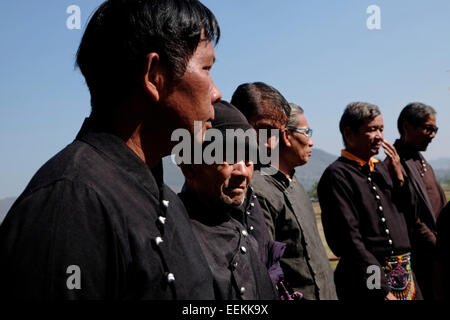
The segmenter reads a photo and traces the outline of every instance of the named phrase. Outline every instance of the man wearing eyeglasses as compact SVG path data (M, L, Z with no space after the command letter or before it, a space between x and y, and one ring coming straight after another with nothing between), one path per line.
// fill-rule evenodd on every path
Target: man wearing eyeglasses
M435 176L433 169L420 152L426 151L428 146L435 137L438 131L436 124L436 112L432 107L422 103L415 102L407 105L401 112L398 119L398 129L401 137L394 144L401 159L402 164L414 188L417 198L417 209L418 217L411 229L411 243L413 251L413 267L416 273L417 279L425 299L433 299L432 277L433 273L432 267L434 259L437 232L436 221L441 210L446 204L445 194Z
M286 243L286 249L280 262L287 284L295 291L301 292L305 300L330 300L337 299L333 278L333 273L319 234L314 211L310 200L302 186L295 176L295 167L306 164L311 156L313 144L312 138L312 130L309 126L302 109L297 105L288 103L278 90L264 83L257 82L242 85L237 88L232 97L232 104L241 110L255 129L278 129L280 134L279 152L280 156L278 169L274 175L264 175L259 171L255 171L251 184L264 212L266 222L273 240ZM273 139L269 138L266 145L273 147Z

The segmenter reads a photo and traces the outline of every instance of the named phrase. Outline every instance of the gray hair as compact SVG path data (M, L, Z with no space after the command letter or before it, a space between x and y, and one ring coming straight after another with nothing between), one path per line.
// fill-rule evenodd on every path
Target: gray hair
M346 143L344 136L344 128L349 127L352 131L357 132L364 123L372 120L381 114L380 110L376 105L364 102L353 102L348 104L344 111L339 124L339 128L344 140L344 146Z
M404 134L403 129L403 124L406 122L416 127L420 126L429 117L436 114L436 112L434 108L430 106L423 103L417 102L413 102L404 107L399 116L397 123L398 130L401 136Z
M298 123L298 114L303 114L304 112L304 110L298 105L294 103L289 103L289 110L290 108L289 116L286 122L286 127L289 128L293 128L297 127Z

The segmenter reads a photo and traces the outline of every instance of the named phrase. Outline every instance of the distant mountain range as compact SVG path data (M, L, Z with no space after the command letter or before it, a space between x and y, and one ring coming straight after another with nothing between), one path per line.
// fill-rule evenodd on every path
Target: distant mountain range
M323 172L329 164L336 160L338 156L326 152L320 149L313 148L312 156L307 164L296 169L296 175L300 182L302 183L306 190L310 190L313 186L315 182L318 182ZM176 192L180 191L184 183L184 178L179 167L172 162L170 156L163 159L165 183ZM445 182L450 180L450 157L441 159L429 161L435 171L437 177L440 182ZM10 198L0 199L0 222L1 222L16 198L17 197L8 197Z

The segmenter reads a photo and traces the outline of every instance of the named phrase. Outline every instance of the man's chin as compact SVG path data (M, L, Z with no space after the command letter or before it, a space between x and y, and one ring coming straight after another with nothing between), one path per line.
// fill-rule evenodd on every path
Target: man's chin
M222 195L222 200L225 204L237 207L241 205L244 201L244 196L240 195Z
M372 157L379 154L380 148L381 147L375 147L371 149L370 152L370 157Z

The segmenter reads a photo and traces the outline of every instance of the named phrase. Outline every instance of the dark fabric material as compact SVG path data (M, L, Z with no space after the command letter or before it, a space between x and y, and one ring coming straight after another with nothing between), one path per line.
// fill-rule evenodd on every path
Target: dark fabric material
M177 196L157 178L162 177L162 165L155 169L155 176L118 136L99 132L85 132L81 136L45 164L36 174L11 209L0 228L0 289L2 298L39 299L214 299L212 276L206 260L194 235L185 208ZM66 271L70 265L79 266L81 273L81 289L69 290L66 283L70 275ZM176 281L168 282L168 273L172 273ZM164 241L157 246L155 240L158 235ZM168 200L168 209L164 207L162 200ZM159 217L166 217L165 224L160 223Z
M302 186L295 177L290 182L283 173L279 171L274 175L262 175L260 171L255 171L251 182L262 208L264 212L265 220L273 240L286 243L286 250L280 262L287 284L295 291L301 292L306 300L326 300L337 299L336 295L332 270L318 231L315 215L311 202Z
M437 231L436 221L440 212L446 203L445 194L438 182L432 168L426 161L421 153L406 145L398 139L394 144L401 159L402 164L410 181L416 195L417 200L414 205L417 211L417 218L411 225L411 229L410 236L412 248L412 261L417 280L425 299L432 299L434 295L433 292L432 283L440 280L433 280L433 277L438 279L433 269L435 262L435 251Z
M367 279L374 273L368 272L368 266L374 266L381 268L384 263L384 258L410 252L410 245L407 226L403 212L405 208L410 208L410 203L414 203L414 196L410 189L408 181L401 187L394 185L387 168L383 162L375 163L375 172L370 172L368 165L361 167L355 162L341 157L326 169L320 180L318 187L318 193L322 214L322 220L326 239L333 253L340 258L335 274L335 282L339 299L383 299L390 292L384 274L380 271L381 281L381 288L369 290L367 284Z
M435 280L434 284L436 285L435 296L436 299L445 300L450 300L450 272L449 274L450 266L450 219L450 202L448 202L441 212L438 218L437 223L437 244L436 248L437 256L436 268L435 269L440 276Z
M186 207L190 216L194 232L203 250L214 278L214 291L216 300L270 300L277 299L275 288L269 276L267 266L272 263L273 258L268 256L269 252L270 241L260 208L255 200L250 189L243 205L237 208L221 205L211 207L184 187L179 195Z

